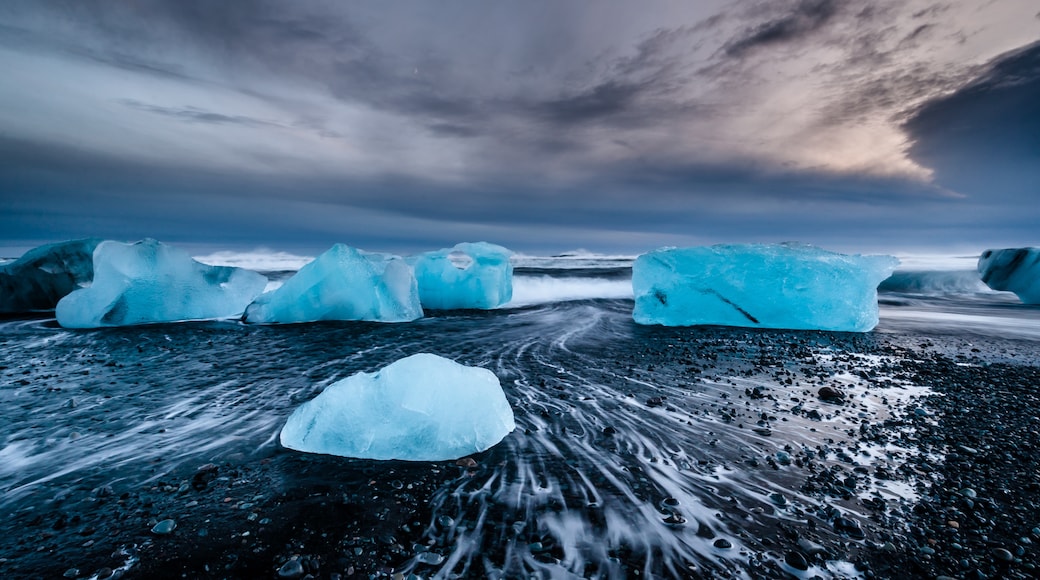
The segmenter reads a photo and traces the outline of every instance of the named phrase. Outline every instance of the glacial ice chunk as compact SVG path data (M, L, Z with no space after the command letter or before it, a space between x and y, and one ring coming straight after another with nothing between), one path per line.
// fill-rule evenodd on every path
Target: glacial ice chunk
M91 286L70 293L57 304L56 316L60 325L70 328L85 328L129 325L199 319L222 318L240 315L251 301L262 292L267 283L267 278L255 272L237 268L205 265L194 260L184 251L149 238L132 244L104 241L97 245L93 255L93 281Z
M843 255L806 245L788 244L715 245L710 247L664 248L639 256L633 266L633 287L635 298L634 320L639 323L672 326L711 325L866 332L878 323L877 285L890 275L899 262L891 256Z
M994 290L1014 292L1025 304L1040 304L1040 248L1034 247L999 249L988 249L981 254L977 268L983 282Z
M451 248L420 254L409 259L414 266L422 307L433 309L490 309L509 302L512 296L512 283L513 269L510 259L512 252L506 248L485 242L461 243Z
M487 369L465 366L434 354L420 353L399 360L373 373L358 373L331 385L316 397L295 409L280 432L282 446L300 451L359 458L434 461L455 459L491 448L515 429L514 416L496 376Z
M244 320L251 323L292 323L325 320L358 320L392 322L412 321L423 316L414 275L410 266L400 257L380 254L363 254L358 250L344 244L336 244L301 269L280 287L257 298L246 310Z
M28 251L20 259L0 265L0 313L14 313L54 309L60 299L77 289L89 284L93 277L93 251L102 240L96 239L81 239L40 246Z

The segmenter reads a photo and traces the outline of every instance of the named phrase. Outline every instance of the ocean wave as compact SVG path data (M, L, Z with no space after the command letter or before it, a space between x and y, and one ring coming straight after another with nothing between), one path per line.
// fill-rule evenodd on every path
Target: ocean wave
M893 293L938 296L954 294L969 294L994 293L981 280L977 272L973 270L957 270L955 271L897 271L879 285L878 290L883 293Z
M633 299L632 282L626 279L621 280L601 278L575 277L553 277L546 275L537 277L529 276L516 276L513 281L513 299L503 307L507 308L579 300L598 299Z

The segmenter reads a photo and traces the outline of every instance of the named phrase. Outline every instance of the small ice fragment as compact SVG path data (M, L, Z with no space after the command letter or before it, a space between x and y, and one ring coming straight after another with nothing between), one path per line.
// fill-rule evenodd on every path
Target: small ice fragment
M514 417L497 377L487 369L465 366L433 354L421 353L399 360L373 373L358 373L331 385L315 398L301 405L289 417L280 434L281 445L300 451L359 458L434 461L454 459L490 448L515 429Z

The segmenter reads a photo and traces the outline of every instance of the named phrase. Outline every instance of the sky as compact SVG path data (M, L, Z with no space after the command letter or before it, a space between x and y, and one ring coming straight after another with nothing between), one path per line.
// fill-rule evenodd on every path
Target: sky
M744 1L402 1L398 2L137 0L4 0L0 13L0 254L60 240L91 236L128 241L149 237L199 250L262 248L315 254L338 241L370 250L409 252L486 239L529 254L576 250L637 253L658 247L727 243L800 241L849 252L976 252L985 247L1040 246L1040 7L1035 0L894 1L784 0Z

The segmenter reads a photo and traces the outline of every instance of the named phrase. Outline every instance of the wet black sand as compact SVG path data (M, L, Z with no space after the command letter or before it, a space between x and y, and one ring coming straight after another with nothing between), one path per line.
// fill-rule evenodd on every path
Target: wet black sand
M597 397L542 369L519 373L550 399L524 399L507 390L521 426L513 443L474 456L471 464L380 462L298 454L270 445L257 452L222 455L219 460L165 465L161 457L149 460L157 477L82 478L15 504L0 524L0 576L7 578L185 578L354 577L513 577L502 565L511 546L526 546L525 557L544 563L565 561L572 552L544 528L545 517L584 507L583 518L594 526L609 527L600 504L573 487L522 512L487 498L491 482L512 474L510 451L524 448L524 438L576 438L624 463L631 500L654 506L661 520L714 546L709 557L655 553L658 547L619 540L605 548L608 560L589 559L579 575L590 577L789 577L810 566L810 574L841 577L857 571L866 577L1036 578L1040 485L1040 355L1036 343L967 336L754 331L715 328L669 329L626 326L621 339L614 335L579 337L557 354L561 365L583 361L585 375L607 382L628 378L618 389L626 409L684 417L694 430L696 417L708 417L720 437L681 451L693 472L724 468L755 485L773 481L783 492L765 499L723 479L699 500L716 515L713 521L693 519L645 475L668 456L626 452L624 443L637 427L606 414L594 433L567 412ZM578 459L565 454L536 462L548 481L565 482ZM7 359L0 367L4 383L45 381L43 373ZM912 387L930 388L925 397L867 403L872 394ZM888 482L901 482L920 497L902 500L877 491ZM169 534L151 530L167 518L177 524ZM57 361L46 369L47 376L60 377L65 371ZM868 458L865 450L887 447L898 451ZM476 536L481 545L458 551L459 543ZM351 333L354 327L345 324L328 332ZM94 373L118 372L99 363ZM748 446L734 446L745 432Z

